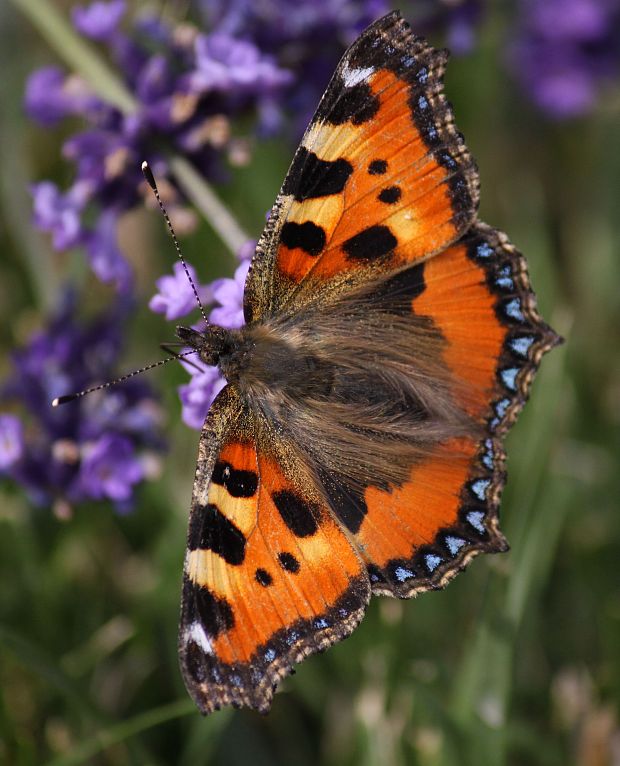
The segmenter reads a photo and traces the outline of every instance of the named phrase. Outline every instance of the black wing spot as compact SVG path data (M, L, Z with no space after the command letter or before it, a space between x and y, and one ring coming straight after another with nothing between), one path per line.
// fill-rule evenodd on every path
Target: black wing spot
M229 564L236 565L243 563L245 556L246 539L242 532L220 512L216 505L208 504L203 507L196 507L192 513L188 541L188 550L210 550L219 555Z
M278 554L278 558L279 562L283 569L289 572L294 574L298 572L300 568L300 564L296 557L289 552L283 552Z
M386 204L393 204L399 201L402 195L400 187L396 186L392 186L384 189L379 193L378 200Z
M296 537L307 537L316 533L318 529L318 524L317 520L320 514L320 509L315 504L304 499L296 493L289 490L281 490L272 494L272 498L284 522Z
M296 154L283 186L282 192L285 196L292 194L298 202L311 198L316 198L341 193L353 171L353 165L343 158L332 161L320 160L314 152L310 152L302 146Z
M321 227L311 221L307 221L301 224L293 222L288 222L283 225L281 232L281 240L284 245L291 249L300 248L310 255L315 256L319 255L325 246L326 240L325 230Z
M267 587L271 585L273 581L271 574L266 570L262 568L257 568L255 572L255 578L258 583L263 587Z
M368 173L371 175L384 175L387 171L388 164L386 160L378 159L380 160L374 160L369 164L368 169Z
M230 495L237 498L248 498L253 496L256 492L258 484L258 478L256 472L248 470L240 470L236 469L229 463L222 461L218 461L215 465L211 479L213 483L224 486Z
M348 258L352 260L365 261L369 261L376 260L390 253L396 248L398 241L391 231L389 227L382 225L375 225L365 229L344 242L342 247Z

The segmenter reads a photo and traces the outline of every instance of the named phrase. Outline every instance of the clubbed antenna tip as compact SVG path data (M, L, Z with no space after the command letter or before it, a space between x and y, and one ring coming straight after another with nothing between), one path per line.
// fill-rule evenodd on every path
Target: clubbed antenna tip
M77 398L78 398L79 394L72 394L70 395L66 395L54 398L51 404L52 407L57 407L62 404L72 401Z
M147 161L143 161L141 167L144 176L148 184L149 184L153 191L157 191L157 186L153 174Z

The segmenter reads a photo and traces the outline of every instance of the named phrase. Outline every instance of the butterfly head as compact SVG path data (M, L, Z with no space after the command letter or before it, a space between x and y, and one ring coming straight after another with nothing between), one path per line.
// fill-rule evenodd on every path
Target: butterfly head
M216 325L209 324L204 331L198 331L190 327L176 326L176 334L180 341L197 351L201 360L207 365L218 365L223 357L231 354L238 344L238 332L220 327Z

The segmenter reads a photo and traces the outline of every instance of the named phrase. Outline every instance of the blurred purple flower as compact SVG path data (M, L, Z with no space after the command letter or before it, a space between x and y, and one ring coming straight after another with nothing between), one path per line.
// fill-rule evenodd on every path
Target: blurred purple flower
M23 426L20 420L16 416L9 414L0 414L0 472L5 472L21 459L24 448L24 441Z
M240 263L237 267L233 278L221 278L202 288L209 298L203 302L216 304L209 313L209 321L227 328L238 328L244 324L243 311L243 296L245 281L256 245L255 241L248 241L240 249L238 255ZM207 366L192 356L181 363L191 376L189 383L180 386L178 390L182 405L182 419L190 427L198 430L202 428L206 415L216 395L226 384L217 367ZM175 312L175 318L188 314L196 308L194 294L188 291L188 282L180 264L175 264L175 277L163 277L157 282L162 294L154 297L150 304L151 309L165 311L170 305L186 309L181 313ZM162 287L163 280L170 280L165 283L165 296ZM199 324L194 329L201 329Z
M82 235L81 213L86 203L86 184L76 184L64 195L53 182L45 181L31 185L34 207L34 220L37 227L44 231L52 233L52 239L54 247L59 250L64 250L75 246L80 243Z
M118 247L117 234L117 221L118 217L114 210L109 209L102 211L94 229L85 236L85 243L89 260L93 271L101 281L107 283L114 282L119 292L128 292L132 285L133 281L131 269Z
M170 175L166 156L170 149L186 155L201 175L222 180L224 157L239 162L239 135L232 134L230 121L262 116L264 103L272 111L279 95L291 82L291 74L275 63L273 56L250 41L233 38L223 33L205 35L188 21L177 28L159 18L143 16L121 31L119 27L126 5L120 0L109 0L74 9L73 20L79 32L101 41L137 103L135 111L127 115L99 100L81 79L64 75L56 68L47 68L32 74L26 92L26 108L31 116L47 126L70 114L84 117L88 127L67 139L63 148L64 156L75 164L75 181L65 194L46 182L35 187L35 224L52 235L55 249L85 244L95 275L123 290L131 284L129 268L119 250L114 229L121 214L137 205L147 193L140 169L141 161L148 158L161 183L168 181L168 206L178 208L186 203Z
M44 126L53 126L66 117L73 115L88 114L94 114L101 106L101 102L92 92L81 78L75 75L67 77L60 68L53 66L48 66L35 71L31 74L26 84L24 103L27 114Z
M551 118L561 119L583 115L594 107L602 84L617 77L620 72L620 0L546 0L543 4L532 0L520 0L519 31L509 53L510 66L525 91L534 103Z
M223 278L215 280L212 284L213 296L214 301L220 304L211 311L209 318L212 323L228 328L239 328L244 324L243 307L243 297L245 281L250 265L250 260L245 260L237 267L233 278Z
M166 319L175 320L188 314L197 308L196 298L181 262L177 262L173 264L174 276L166 275L158 279L156 283L159 292L152 297L149 303L149 308L156 313L165 314ZM210 303L212 299L212 289L208 286L199 284L195 270L191 264L187 263L187 268L197 290L202 304Z
M259 3L252 0L202 0L201 7L207 22L219 33L249 41L261 51L272 55L277 63L295 74L294 86L279 93L279 98L264 98L260 104L262 129L264 133L273 133L283 128L282 106L294 116L295 139L302 133L314 111L339 59L346 48L364 28L391 9L388 0L297 0L293 8L288 0L274 0Z
M226 383L225 379L221 375L217 367L202 366L199 372L194 370L189 383L180 386L178 390L182 405L182 419L189 427L197 430L201 429L208 411L216 396Z
M136 459L134 446L128 438L115 434L105 433L95 441L83 445L78 481L81 492L88 497L95 499L109 499L113 501L126 501L130 499L135 485L143 479L142 465Z
M257 240L248 240L241 246L237 254L238 259L241 261L250 260L253 258L256 248ZM267 218L268 221L268 215Z
M219 92L227 93L232 91L236 98L257 88L261 88L266 92L275 91L285 85L290 84L293 78L290 72L280 69L268 58L264 56L254 44L219 33L208 35L199 35L196 40L196 68L187 81L193 91L198 93Z
M315 38L315 44L319 46L337 39L340 46L346 46L368 25L391 9L387 0L297 0L293 12L288 0L272 0L268 2L258 3L253 0L202 0L201 7L209 23L221 32L254 41L263 50L278 52L285 43L306 41ZM321 38L319 32L328 36Z
M0 388L0 400L23 406L25 430L21 449L7 448L0 435L0 454L16 456L4 471L5 475L25 488L34 503L41 505L66 506L87 501L109 498L125 511L136 484L146 478L143 468L144 460L151 457L156 461L164 446L159 433L162 413L147 383L141 379L127 380L108 392L91 394L71 403L53 409L50 402L57 396L78 391L114 378L116 364L121 348L129 305L126 299L118 300L108 313L100 315L89 324L81 324L76 317L76 295L68 292L60 309L48 322L45 329L35 334L27 345L13 354L14 371ZM6 444L19 444L19 432L14 425Z
M78 6L72 9L72 20L76 29L84 35L93 39L102 41L108 39L116 30L125 13L126 7L124 0L97 0L86 7Z
M445 3L443 23L445 30L445 44L454 55L465 55L471 52L476 45L478 28L484 16L485 9L483 0L463 0L456 3Z

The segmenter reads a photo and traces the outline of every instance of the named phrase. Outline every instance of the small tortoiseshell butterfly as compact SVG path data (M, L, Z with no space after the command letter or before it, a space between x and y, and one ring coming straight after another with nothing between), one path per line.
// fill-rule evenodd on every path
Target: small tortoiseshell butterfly
M541 356L561 340L538 316L525 262L505 236L477 219L478 175L441 87L448 52L433 49L394 11L368 28L345 53L301 142L256 249L244 291L245 326L235 331L209 325L203 333L180 327L177 334L208 364L217 364L228 381L211 408L201 434L185 561L179 655L186 686L203 714L229 704L268 711L276 685L300 660L346 637L360 623L372 593L404 598L443 586L479 552L504 552L508 547L498 527L498 503L505 480L503 438L524 403Z

